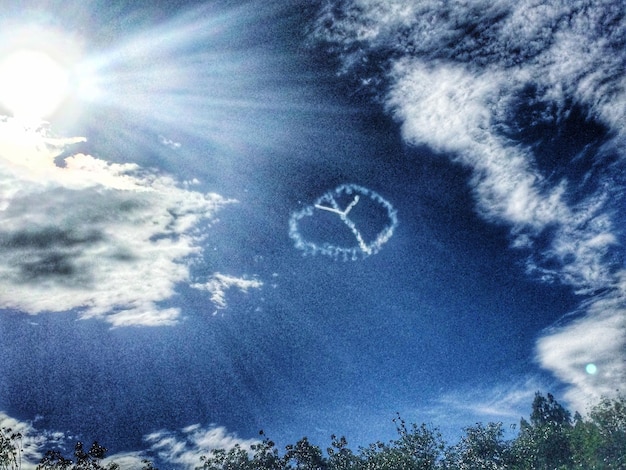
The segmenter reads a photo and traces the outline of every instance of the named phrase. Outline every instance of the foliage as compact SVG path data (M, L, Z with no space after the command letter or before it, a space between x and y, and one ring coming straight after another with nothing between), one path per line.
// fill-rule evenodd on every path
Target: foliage
M328 468L326 460L324 459L320 448L309 443L308 439L304 437L294 445L287 445L284 460L291 468L301 470L324 470Z
M325 454L305 437L292 445L287 445L282 455L275 443L261 432L262 440L247 449L237 445L229 449L213 449L208 455L201 457L199 470L488 470L567 469L606 470L626 469L626 398L622 396L614 399L605 398L591 408L587 418L575 413L573 417L553 396L537 393L533 401L529 420L522 418L517 438L506 441L502 423L480 423L464 428L464 434L456 445L446 446L439 431L426 425L407 424L400 416L393 420L399 437L387 443L376 442L355 452L351 450L345 437L331 436L331 443ZM79 441L71 458L64 457L58 450L48 450L37 466L37 470L118 470L120 466L114 463L103 464L107 449L95 442L87 451ZM0 431L0 470L18 470L21 466L21 435L3 427ZM149 460L143 460L143 470L157 470Z
M103 465L102 460L106 457L107 449L94 441L89 450L85 451L83 442L76 442L74 453L75 460L64 457L59 450L48 450L37 466L37 470L119 470L120 466L113 462ZM158 470L153 467L151 461L143 460L144 466L142 470Z
M364 469L404 469L427 470L436 469L445 445L439 431L428 428L425 424L418 426L413 423L409 429L404 420L399 416L394 420L399 437L398 439L385 444L379 442L361 450L361 458Z
M549 394L545 397L540 393L536 393L532 406L532 411L529 423L523 418L520 425L520 433L517 439L513 442L512 449L513 460L516 464L516 468L523 469L531 469L544 468L549 469L572 468L573 462L573 451L570 439L572 427L570 413Z
M57 450L48 450L40 462L36 470L50 470L54 469L69 470L118 470L119 466L113 462L103 467L101 460L106 456L107 449L100 445L95 440L89 450L85 452L83 442L76 442L74 453L75 461L65 457Z
M360 458L349 449L347 441L345 437L337 438L334 434L331 437L331 447L327 448L328 460L328 467L334 470L347 470L359 468Z
M602 437L599 429L592 421L586 421L576 412L574 419L574 424L570 434L571 449L573 449L572 462L574 468L582 468L586 469L603 468L602 466L597 466L602 445Z
M438 430L424 425L408 425L399 415L395 420L398 438L388 443L376 442L353 453L344 437L331 436L331 445L324 456L319 448L303 438L294 445L288 445L282 458L273 442L267 439L251 449L251 456L238 446L227 452L223 450L213 450L211 456L203 458L204 469L214 470L247 469L296 470L463 470L590 469L626 469L626 402L623 398L603 400L592 409L587 420L577 413L574 417L550 394L544 396L538 392L534 397L529 421L522 418L518 436L510 441L505 440L502 423L475 424L464 429L464 436L454 445L446 447Z
M508 468L511 464L510 445L502 439L504 432L501 423L490 423L485 426L480 422L475 425L465 428L465 436L461 438L459 443L447 449L445 458L441 468L446 469L471 469L496 470Z
M575 460L586 468L619 469L626 469L626 397L621 396L612 400L604 398L590 410L590 422L581 421L576 423L572 437L579 445L581 450L575 453Z
M201 457L202 467L196 467L206 470L243 470L252 469L248 452L241 448L239 444L234 446L234 447L227 451L223 449L212 449L210 457L203 456Z
M0 470L12 470L19 469L21 466L20 456L21 458L21 440L22 436L20 432L15 432L10 428L0 428Z

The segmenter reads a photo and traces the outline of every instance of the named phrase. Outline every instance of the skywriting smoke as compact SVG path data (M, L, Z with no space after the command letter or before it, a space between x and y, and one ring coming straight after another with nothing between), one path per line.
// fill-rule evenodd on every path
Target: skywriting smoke
M600 395L611 395L626 382L626 270L624 266L624 161L626 93L626 30L623 7L611 2L518 1L468 2L357 0L327 3L319 16L313 35L341 59L341 73L353 74L362 86L369 87L400 125L406 142L426 146L473 170L471 182L477 210L486 221L510 227L511 246L525 253L527 273L544 281L565 284L585 298L575 315L568 316L561 325L543 332L536 345L537 362L569 386L566 398L581 410Z

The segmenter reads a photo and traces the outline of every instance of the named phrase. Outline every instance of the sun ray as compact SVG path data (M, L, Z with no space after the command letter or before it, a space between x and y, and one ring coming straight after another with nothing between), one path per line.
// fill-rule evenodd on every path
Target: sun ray
M316 108L303 95L286 69L284 55L274 53L263 45L258 24L273 24L279 16L274 7L254 8L248 2L236 7L220 7L206 4L181 13L158 24L150 24L102 50L93 50L73 71L73 80L76 85L74 100L85 103L89 108L97 131L104 132L98 124L98 112L107 113L107 120L123 119L138 124L156 136L174 132L207 141L216 148L227 152L238 148L276 146L284 137L285 124L293 114ZM116 124L115 129L126 127Z

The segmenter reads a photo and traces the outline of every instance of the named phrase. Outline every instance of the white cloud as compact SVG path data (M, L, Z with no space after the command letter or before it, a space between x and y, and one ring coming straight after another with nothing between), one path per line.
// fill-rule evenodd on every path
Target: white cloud
M7 430L11 430L8 434L19 433L21 438L13 440L21 454L17 457L21 462L21 468L25 470L35 469L44 452L52 447L62 445L65 441L65 434L58 432L39 431L30 423L18 420L0 411L0 429Z
M144 439L150 446L150 451L158 455L163 460L180 468L196 468L200 463L200 456L209 456L211 449L220 449L229 450L237 445L246 450L250 450L250 446L260 442L254 439L242 439L227 431L224 427L215 427L203 428L198 424L186 427L178 432L166 431L160 431L147 435Z
M569 205L564 197L568 182L563 181L551 186L543 175L537 171L531 149L525 149L501 136L497 127L500 96L506 91L511 93L523 86L508 79L498 72L475 73L462 67L440 64L433 66L410 59L398 62L393 71L394 82L387 97L387 105L402 124L403 135L407 141L417 144L426 144L439 151L452 153L457 161L473 169L474 175L472 179L479 212L486 220L511 225L512 246L529 248L533 245L532 241L547 229L556 227L552 245L536 256L546 266L554 265L544 261L557 261L558 269L533 265L533 269L550 275L584 292L601 288L611 282L611 267L606 265L604 259L607 252L617 241L611 219L601 212L606 204L606 196L600 191L576 205Z
M474 182L479 208L486 218L533 230L537 230L567 215L567 209L561 201L562 187L546 188L546 183L533 167L529 153L498 135L493 129L495 108L503 88L509 85L504 74L491 70L478 74L464 68L447 64L428 65L418 60L408 60L398 61L392 72L394 82L387 98L387 105L396 118L402 123L402 129L405 139L416 144L426 144L438 151L454 153L455 159L474 170Z
M252 445L259 443L258 439L241 439L236 434L228 432L225 427L215 426L203 427L199 424L194 424L177 431L161 430L144 436L144 441L148 446L146 450L128 451L108 455L103 461L104 466L112 462L116 463L123 469L135 469L139 470L144 467L143 460L153 460L156 455L160 460L177 468L186 468L193 469L201 465L200 456L209 455L212 449L223 449L228 450L238 445L245 451L250 451ZM11 433L21 433L21 438L16 442L21 450L21 468L25 470L34 470L46 451L59 448L67 449L75 444L76 438L60 432L43 431L38 429L31 423L18 420L0 411L0 429L11 429ZM62 453L71 458L71 451Z
M217 211L225 204L232 202L216 194L204 194L190 190L170 177L143 169L133 164L111 164L92 156L80 154L67 157L59 167L54 160L72 141L48 139L45 130L22 130L10 119L0 123L0 308L14 308L33 314L45 311L63 311L80 308L82 318L99 317L115 326L136 325L162 325L175 323L180 314L178 308L162 308L159 303L172 297L178 284L188 282L190 260L201 253L200 243L207 233L201 227L213 220Z
M539 339L537 345L537 358L541 365L555 374L560 379L571 386L564 397L581 413L602 396L614 396L617 390L624 391L623 387L626 382L626 362L623 355L626 347L626 273L622 273L624 280L620 289L616 289L602 296L595 297L584 305L578 318L561 326L549 329ZM597 368L592 375L587 370L588 364L594 364Z
M181 143L165 137L161 135L158 136L159 141L161 144L174 150L180 149L182 145Z
M443 152L473 171L472 184L478 211L487 220L509 226L513 246L529 253L528 270L542 279L564 283L580 293L611 292L585 303L577 320L568 317L564 326L544 332L537 344L538 362L570 386L568 398L580 408L585 400L602 393L610 394L624 382L625 331L623 302L626 298L619 256L610 256L625 243L616 214L623 213L623 189L612 175L623 171L626 107L626 56L623 8L611 2L548 2L500 0L471 2L346 0L329 4L320 16L315 36L334 45L346 69L354 68L362 74L361 83L387 83L380 100L400 123L405 140ZM612 168L604 168L601 178L575 181L559 179L541 169L533 146L515 138L510 131L526 126L511 119L520 113L519 102L530 102L547 106L528 121L531 126L545 121L557 128L568 116L572 104L582 107L594 121L610 130L603 150L610 148L623 159ZM597 374L591 376L584 371L586 362L600 363ZM595 172L603 167L602 155L592 155Z
M546 386L533 377L528 379L515 381L513 383L496 385L491 387L479 387L468 390L450 392L442 396L434 407L442 422L447 422L462 413L464 419L468 415L476 421L482 422L508 420L516 421L530 413L531 406L535 393L544 391Z
M190 286L193 288L207 291L211 293L211 300L218 310L227 308L226 295L226 291L232 288L238 288L242 293L247 293L249 289L258 289L262 287L263 283L256 279L249 279L236 277L219 273L214 273L206 283L195 283Z
M553 384L535 376L513 377L507 383L474 383L445 392L437 399L427 403L416 409L402 410L401 415L416 422L424 422L431 423L438 427L448 441L457 441L460 437L460 432L466 427L475 423L502 423L506 438L515 438L521 418L528 419L531 412L533 400L537 392L545 393L549 391L554 391Z
M135 452L128 452L113 454L102 460L102 464L106 466L112 463L119 465L119 468L125 470L142 470L145 466L144 461L146 460L150 461L150 458L144 453L140 451Z

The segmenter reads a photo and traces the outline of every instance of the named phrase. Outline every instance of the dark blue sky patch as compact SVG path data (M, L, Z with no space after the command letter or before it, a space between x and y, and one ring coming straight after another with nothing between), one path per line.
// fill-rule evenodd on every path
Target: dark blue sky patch
M580 105L543 101L534 86L528 86L520 95L517 103L512 107L504 124L505 128L504 135L512 139L532 151L537 168L550 184L556 184L564 180L568 186L567 194L572 198L571 203L580 202L580 196L584 197L597 186L604 176L605 168L618 158L615 153L605 148L606 142L612 138L612 133L609 127L593 118L589 110Z

